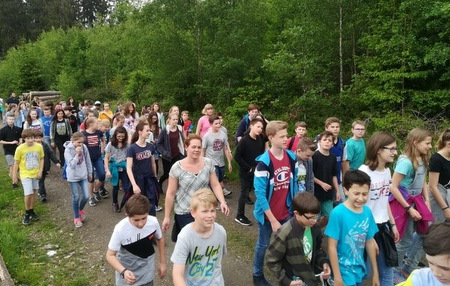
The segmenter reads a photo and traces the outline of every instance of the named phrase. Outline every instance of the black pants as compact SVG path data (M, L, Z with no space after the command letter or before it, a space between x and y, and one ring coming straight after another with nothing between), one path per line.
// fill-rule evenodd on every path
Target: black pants
M46 197L44 196L46 196L45 181L45 180L47 173L48 172L44 171L42 172L42 176L39 180L39 189L38 191L39 195Z
M245 207L246 201L253 186L254 173L252 172L243 172L239 171L239 175L241 187L241 192L238 203L237 217L245 216Z
M70 140L71 139L67 136L62 136L60 137L56 137L54 142L55 142L56 147L58 148L59 154L59 159L61 163L61 166L63 166L65 162L64 154L65 150L64 145L65 142Z
M180 154L179 155L174 158L173 158L170 160L168 160L164 158L162 158L163 168L163 175L160 177L159 182L162 190L162 185L164 181L168 179L170 170L174 163L184 158L184 156Z

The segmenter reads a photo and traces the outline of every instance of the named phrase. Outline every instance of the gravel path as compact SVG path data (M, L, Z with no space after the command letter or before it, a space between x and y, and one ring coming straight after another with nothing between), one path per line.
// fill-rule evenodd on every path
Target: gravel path
M113 213L111 207L112 197L104 199L95 207L86 206L86 212L87 219L83 227L74 229L71 207L71 195L68 183L61 178L61 171L53 166L47 178L46 183L48 198L47 205L51 214L51 218L41 218L52 220L61 230L61 235L67 235L67 239L80 240L84 243L80 251L84 255L76 255L84 257L80 267L80 271L89 271L98 272L96 281L92 281L91 285L113 285L113 271L106 262L104 257L114 225L124 217L124 213ZM223 273L226 285L239 286L252 285L252 255L257 233L257 227L253 225L249 227L240 226L234 221L239 193L239 185L235 183L229 183L226 188L234 192L226 199L233 211L228 218L219 212L217 222L223 225L228 233L228 251L223 260ZM168 263L168 274L164 279L156 278L155 285L172 285L171 276L172 267L170 259L174 244L170 239L170 233L165 233L166 249L166 259ZM249 250L239 253L233 248L243 237L251 239L252 243ZM247 205L246 212L250 219L253 207ZM163 217L163 212L158 212L157 217L161 224ZM106 188L112 193L112 186L108 182ZM233 233L232 243L230 233ZM122 193L118 195L120 201Z

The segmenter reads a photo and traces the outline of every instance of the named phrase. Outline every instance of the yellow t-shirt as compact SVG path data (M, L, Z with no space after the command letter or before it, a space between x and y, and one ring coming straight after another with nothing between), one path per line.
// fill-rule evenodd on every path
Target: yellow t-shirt
M110 121L111 121L111 118L104 114L104 112L105 112L110 116L112 117L113 115L113 111L109 110L108 111L103 111L99 113L99 117L97 118L102 119L106 119Z
M40 144L34 143L33 146L28 146L25 144L21 144L16 150L14 157L15 161L19 161L19 169L21 178L36 178L39 172L40 161L44 159L44 155L43 146Z

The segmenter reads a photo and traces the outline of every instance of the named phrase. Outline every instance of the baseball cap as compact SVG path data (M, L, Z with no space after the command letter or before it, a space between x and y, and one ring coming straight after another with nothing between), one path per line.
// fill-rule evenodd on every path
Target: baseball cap
M99 101L95 101L94 105L101 105L101 102Z

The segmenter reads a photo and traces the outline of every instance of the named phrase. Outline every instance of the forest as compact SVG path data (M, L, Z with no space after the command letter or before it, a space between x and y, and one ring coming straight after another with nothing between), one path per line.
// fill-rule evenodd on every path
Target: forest
M401 138L413 127L425 127L435 132L449 126L450 108L450 2L446 0L172 0L155 0L139 6L123 0L110 1L100 0L5 0L0 7L0 94L4 99L13 91L20 94L31 90L60 90L65 98L71 96L77 99L90 98L113 102L131 100L141 106L157 101L165 110L175 104L197 116L205 103L213 103L216 110L223 112L232 127L243 116L249 103L257 103L267 118L286 120L291 123L301 120L306 121L312 130L321 130L326 116L338 116L347 128L355 118L365 120L370 130L389 130Z

